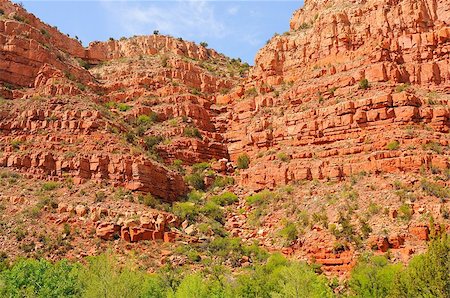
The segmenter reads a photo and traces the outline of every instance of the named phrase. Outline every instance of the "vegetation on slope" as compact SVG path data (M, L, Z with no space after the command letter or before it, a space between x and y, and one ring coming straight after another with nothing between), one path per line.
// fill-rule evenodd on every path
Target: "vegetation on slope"
M326 278L315 273L313 269L306 264L287 260L279 254L274 254L263 263L247 267L240 272L230 273L222 266L212 266L198 272L184 272L180 269L167 266L160 269L157 273L149 274L139 270L137 264L131 263L121 265L111 254L88 258L86 265L61 261L53 264L46 260L20 259L10 265L5 258L1 263L0 282L0 296L5 297L333 297L333 289L338 284L334 281L329 283ZM450 297L450 239L445 236L432 242L427 253L415 257L407 267L400 265L392 264L383 256L362 257L358 266L352 271L347 296L354 297Z

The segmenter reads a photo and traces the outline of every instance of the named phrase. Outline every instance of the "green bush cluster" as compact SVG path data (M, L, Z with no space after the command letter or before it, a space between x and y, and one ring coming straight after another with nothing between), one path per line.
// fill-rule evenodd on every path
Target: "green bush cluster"
M103 255L88 258L85 265L63 261L52 263L46 260L20 259L10 265L3 253L0 257L0 297L104 297L108 298L119 297L197 297L201 298L218 297L334 297L332 289L336 285L317 273L307 264L288 260L278 253L270 256L255 245L244 245L240 239L216 237L205 249L211 254L223 260L228 260L231 266L240 265L241 256L249 256L254 264L236 274L231 273L220 265L213 265L194 273L170 266L164 266L155 273L149 274L141 270L132 261L122 266L112 255ZM348 292L338 297L427 297L448 298L450 291L450 241L447 235L432 241L427 252L412 259L408 266L393 264L384 256L363 255L351 273L348 283ZM201 258L199 252L189 247L179 248L193 261L198 262ZM337 250L343 245L337 244Z
M122 297L132 298L145 297L161 298L166 297L178 297L182 298L193 297L203 298L216 297L332 297L332 290L328 287L326 278L318 275L306 264L288 261L279 254L270 257L264 265L255 266L253 270L239 275L230 283L231 276L222 266L215 266L203 272L191 273L184 273L168 266L164 267L154 274L148 274L131 265L120 265L113 257L106 255L89 258L86 265L64 261L53 264L47 261L21 260L1 273L2 286L0 292L3 297L101 297L109 298ZM243 246L240 242L233 239L229 241L224 241L220 238L212 244L212 248L216 253L232 254L238 255L252 253L251 248ZM199 260L199 255L194 252L190 254L193 260Z
M359 83L359 89L365 90L369 88L370 86L369 81L365 78L363 79L361 79Z
M247 203L251 205L261 205L265 204L270 201L273 201L276 197L277 195L273 192L268 190L264 190L256 194L250 196L246 198Z
M47 182L43 183L42 188L42 190L47 191L51 191L57 189L59 187L59 183L52 181Z
M386 258L382 256L368 257L363 257L352 272L349 286L355 297L433 297L448 298L450 293L450 276L449 272L450 264L450 239L445 235L440 239L434 240L430 245L427 253L414 257L406 268L398 264L390 264Z
M194 138L198 138L198 139L202 140L203 138L201 134L201 133L198 128L187 126L189 127L185 127L183 131L183 135L186 137Z
M396 140L395 140L391 142L386 145L386 148L389 150L396 150L400 147L400 143Z
M249 167L250 162L250 158L247 153L242 153L244 154L239 155L237 159L237 168L240 169L248 169Z
M432 182L425 179L424 178L421 182L421 187L426 194L439 198L442 200L448 199L450 196L450 191L448 188L437 183Z
M233 203L238 201L238 196L233 193L229 192L225 192L225 193L211 197L211 201L218 205L223 206L227 206L233 204Z

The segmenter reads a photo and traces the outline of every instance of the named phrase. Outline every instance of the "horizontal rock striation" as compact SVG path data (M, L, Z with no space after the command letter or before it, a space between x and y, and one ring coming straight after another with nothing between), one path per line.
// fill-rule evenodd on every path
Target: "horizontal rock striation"
M417 172L422 167L448 168L449 95L449 52L450 46L448 17L449 5L444 1L387 1L306 1L304 8L295 13L291 22L291 30L282 35L276 36L257 54L255 64L246 83L227 95L216 100L221 103L229 103L230 122L227 137L229 153L234 161L244 151L251 156L250 170L242 172L241 183L256 189L270 188L301 179L343 178L363 171L373 173L409 171ZM444 149L438 153L425 149L430 143ZM388 148L392 142L399 142L397 148Z

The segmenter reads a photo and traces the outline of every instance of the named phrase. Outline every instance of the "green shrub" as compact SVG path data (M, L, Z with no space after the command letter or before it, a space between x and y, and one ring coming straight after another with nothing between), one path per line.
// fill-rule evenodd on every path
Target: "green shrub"
M140 115L136 120L136 124L139 125L146 125L150 123L151 123L150 117L147 115Z
M125 134L125 138L127 142L133 144L136 138L135 134L132 132L126 132Z
M187 196L189 202L198 203L202 202L203 201L204 193L200 191L194 190L190 191Z
M139 125L147 125L151 123L154 123L158 121L159 117L157 113L152 111L150 114L146 115L140 115L136 120L136 124Z
M246 198L247 203L251 205L262 205L270 201L272 201L276 198L276 194L268 190L264 190L259 193L253 195Z
M19 140L12 140L10 143L10 144L13 148L15 150L19 150L21 145L23 144L23 141Z
M8 269L0 273L0 280L3 284L0 288L0 297L39 297L44 298L68 297L81 297L82 287L80 280L80 266L64 261L60 261L54 264L44 260L20 259Z
M80 66L87 70L88 70L93 67L92 66L91 64L90 64L86 61L82 59L77 59L78 62Z
M237 168L240 169L248 169L249 167L250 162L250 158L246 153L242 153L244 154L239 155L237 159Z
M197 163L192 165L192 171L195 173L202 173L206 170L211 168L211 164L207 162L200 162L202 163Z
M233 204L233 203L238 201L238 196L233 193L229 192L225 192L225 193L211 197L211 201L221 206L227 206Z
M178 216L183 220L189 220L193 221L198 216L199 212L200 211L198 206L194 203L190 202L178 202L173 205L173 213Z
M402 84L397 86L396 88L396 92L398 93L403 92L409 89L411 85L408 83L404 84Z
M201 134L201 133L198 128L190 127L185 127L183 131L183 135L186 137L194 138L198 138L198 139L202 140L203 138Z
M429 195L442 199L442 200L447 199L450 197L450 190L447 188L436 183L423 179L421 182L421 186L424 192Z
M223 223L224 214L222 208L214 202L212 201L208 201L200 210L201 213L210 218L218 222Z
M358 265L352 270L349 282L349 287L356 297L365 297L369 298L384 297L389 297L395 285L395 278L402 270L402 265L390 265L385 256L372 256L374 257L363 256L359 261Z
M365 77L364 79L360 80L359 85L359 89L365 90L369 88L370 87L369 82Z
M187 183L195 189L198 190L203 190L205 189L204 176L198 173L193 173L193 174L186 176L186 178L185 179Z
M42 190L47 191L51 191L57 189L59 187L59 183L51 181L47 182L45 182L42 186Z
M284 227L279 231L279 235L282 237L289 243L297 239L298 235L298 231L296 226L293 222L287 221L284 223Z
M430 150L435 152L439 154L441 154L443 153L443 149L440 143L435 141L432 141L428 143L423 145L422 148L427 151Z
M412 217L413 213L413 211L410 205L406 204L404 204L399 207L399 218L408 221L410 221Z
M183 165L183 161L178 159L174 160L173 159L172 165L178 172L183 173L184 171Z
M115 102L107 102L106 104L105 102L105 107L107 107L109 109L115 108L117 107L117 103Z
M245 91L245 96L248 97L256 97L258 94L258 92L256 88L254 87L251 88L246 90Z
M98 191L100 192L96 192L95 195L95 202L102 202L106 199L106 195L104 191Z
M143 204L149 207L154 208L158 206L159 205L159 201L153 196L149 193L143 197Z
M58 207L58 203L52 198L45 196L47 197L44 197L40 198L36 206L40 209L41 209L45 206L47 206L52 209L56 209Z
M396 150L400 147L400 143L396 140L395 140L391 142L386 145L386 148L389 150Z
M26 23L30 22L22 16L21 16L17 14L16 13L13 17L16 21Z
M369 205L368 209L369 213L373 215L378 214L381 209L381 206L375 203L371 202Z
M120 110L118 111L125 112L131 109L131 106L128 105L124 103L117 103L117 108Z
M163 137L158 135L159 136L148 136L144 138L144 142L146 147L148 151L154 151L155 147L156 146L160 144L163 140Z
M449 272L450 264L450 239L446 234L440 239L434 240L429 246L428 251L424 254L414 257L404 271L403 271L394 278L394 286L390 297L431 297L448 298L450 291L450 276ZM384 282L392 282L385 277Z
M200 46L205 47L205 48L208 47L208 43L206 42L200 42Z
M290 160L290 158L286 153L282 152L280 153L278 153L277 156L280 161L285 162L289 162Z
M214 181L212 186L215 188L216 187L220 188L224 188L224 187L229 185L233 185L235 182L233 177L223 176L217 176Z

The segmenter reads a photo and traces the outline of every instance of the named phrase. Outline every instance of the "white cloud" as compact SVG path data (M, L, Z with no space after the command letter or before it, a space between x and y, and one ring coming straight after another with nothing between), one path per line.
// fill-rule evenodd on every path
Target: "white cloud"
M238 6L231 6L233 7L229 7L227 10L227 12L229 15L233 15L233 16L237 14L239 11L240 7Z
M168 2L158 2L136 3L124 1L120 2L103 2L104 5L131 35L136 34L149 34L155 30L160 30L162 34L169 34L177 37L190 38L205 38L210 36L219 37L226 35L225 25L217 19L214 8L206 1L202 0L179 0Z

